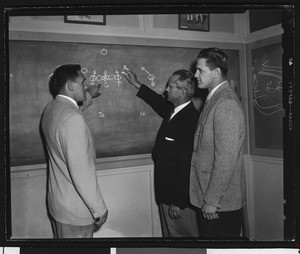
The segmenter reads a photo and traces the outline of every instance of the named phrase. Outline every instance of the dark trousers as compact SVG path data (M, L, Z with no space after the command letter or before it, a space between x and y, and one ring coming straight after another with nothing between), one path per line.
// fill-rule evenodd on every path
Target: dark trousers
M241 233L244 215L243 217L243 209L239 209L239 210L230 211L226 212L218 212L219 219L208 220L204 218L201 213L198 219L199 223L200 237L203 238L224 238L237 239L241 237Z

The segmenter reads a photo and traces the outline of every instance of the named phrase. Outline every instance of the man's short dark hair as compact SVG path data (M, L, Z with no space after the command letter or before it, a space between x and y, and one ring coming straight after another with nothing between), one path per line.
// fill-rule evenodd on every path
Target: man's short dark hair
M198 55L198 59L201 58L207 59L206 60L206 64L209 68L211 70L218 68L220 68L223 77L225 78L227 77L228 69L228 57L224 51L218 48L207 48L202 50L201 50Z
M68 80L70 80L75 81L78 76L78 71L81 71L81 66L78 64L65 64L67 65L62 65L56 68L52 75L51 75L49 83L49 88L50 92L54 98L60 92Z

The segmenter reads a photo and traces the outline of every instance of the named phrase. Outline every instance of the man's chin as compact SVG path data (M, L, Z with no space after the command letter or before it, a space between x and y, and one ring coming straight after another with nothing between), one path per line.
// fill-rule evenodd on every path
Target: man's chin
M81 101L82 103L86 101L87 99L87 98L86 94L85 94L83 99Z

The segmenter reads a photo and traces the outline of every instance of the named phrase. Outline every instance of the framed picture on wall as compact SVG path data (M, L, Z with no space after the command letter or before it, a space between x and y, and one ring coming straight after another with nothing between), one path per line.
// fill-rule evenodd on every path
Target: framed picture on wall
M250 153L254 155L277 157L283 157L283 121L284 111L282 97L282 54L283 52L281 38L279 35L278 37L271 38L251 43L247 47L248 64L252 68L248 68L249 98L250 136Z
M102 25L106 25L106 16L104 15L67 15L69 16L64 16L64 22L67 23L72 23L89 24Z
M209 14L179 14L178 18L179 22L179 29L182 30L186 30L205 31L209 31L209 18L210 18Z

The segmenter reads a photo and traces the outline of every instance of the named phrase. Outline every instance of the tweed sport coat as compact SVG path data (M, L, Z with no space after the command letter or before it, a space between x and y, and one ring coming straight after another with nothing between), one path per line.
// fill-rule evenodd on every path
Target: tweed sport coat
M46 106L42 118L42 128L49 156L49 169L47 198L48 208L50 213L56 221L67 224L76 225L88 225L93 223L94 219L104 214L107 209L98 185L95 166L96 155L93 138L80 110L69 100L60 96L56 96L56 98Z
M245 176L243 160L243 145L245 134L245 126L244 113L238 97L226 81L224 84L220 86L208 101L204 107L200 116L196 130L194 140L194 149L191 162L190 191L190 199L192 204L197 207L201 208L204 203L217 207L219 211L230 211L239 209L243 207L245 199Z

